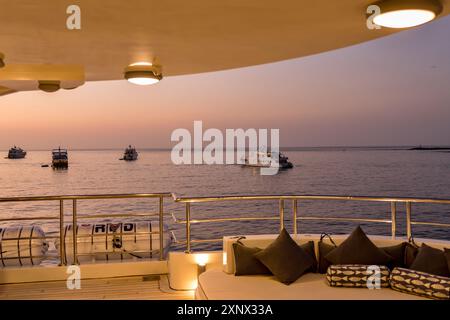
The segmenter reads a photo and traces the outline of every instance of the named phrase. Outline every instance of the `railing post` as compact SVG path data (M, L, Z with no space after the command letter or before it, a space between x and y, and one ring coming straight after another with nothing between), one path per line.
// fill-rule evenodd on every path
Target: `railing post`
M77 200L75 199L73 199L73 208L72 225L73 245L73 263L71 263L75 265L78 264L77 251Z
M411 220L411 213L412 209L411 206L411 202L406 202L406 223L407 231L406 229L407 238L410 239L412 235Z
M282 199L280 199L279 204L280 223L280 232L284 227L284 200Z
M391 233L392 239L395 239L396 237L396 202L392 201L394 202L391 202Z
M186 253L191 253L191 238L190 213L190 203L188 202L186 202Z
M164 214L163 207L163 196L160 196L159 199L159 252L159 260L164 260L164 227L163 218Z
M65 246L64 227L64 207L63 200L59 200L60 204L59 229L60 238L59 249L60 261L60 265L66 265L67 263L66 259L65 258Z
M297 199L294 199L293 202L293 218L294 222L293 220L294 226L294 233L296 236L298 232L297 227L297 217L298 213L297 208Z

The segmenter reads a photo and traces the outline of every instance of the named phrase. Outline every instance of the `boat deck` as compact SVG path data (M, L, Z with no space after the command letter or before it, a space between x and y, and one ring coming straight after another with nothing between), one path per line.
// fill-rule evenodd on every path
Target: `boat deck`
M53 299L62 300L123 300L127 299L152 300L185 300L194 299L194 291L174 291L169 288L168 281L166 276L150 276L146 277L138 276L133 277L128 277L97 279L91 279L81 280L81 289L77 290L68 290L65 281L39 282L32 283L12 284L6 284L0 285L0 300L49 300Z

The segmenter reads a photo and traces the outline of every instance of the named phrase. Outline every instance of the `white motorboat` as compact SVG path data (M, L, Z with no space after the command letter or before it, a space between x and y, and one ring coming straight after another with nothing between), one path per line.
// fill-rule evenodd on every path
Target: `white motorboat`
M277 167L281 169L286 169L293 168L293 164L289 161L288 162L288 157L281 153L278 153L278 162L274 161L275 153L267 152L266 153L262 152L258 152L252 157L248 157L244 159L242 166L249 167L258 167L260 168Z

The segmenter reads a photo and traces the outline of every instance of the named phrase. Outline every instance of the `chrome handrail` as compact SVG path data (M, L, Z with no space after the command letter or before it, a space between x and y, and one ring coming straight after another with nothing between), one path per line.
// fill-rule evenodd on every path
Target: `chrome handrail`
M116 199L139 198L148 198L173 197L173 193L126 193L124 194L111 194L77 195L68 195L46 196L39 196L17 197L0 197L0 202L17 202L40 201L65 200L79 200L96 199L94 200L103 199Z
M159 232L149 232L159 234L159 260L164 260L164 198L174 197L172 193L131 193L127 194L105 194L83 195L68 195L46 196L11 197L0 197L0 203L13 202L59 201L59 217L47 216L43 217L5 218L0 219L0 222L11 221L40 220L59 220L59 234L60 244L59 249L60 265L67 265L67 261L64 259L65 255L65 242L64 231L65 227L64 220L64 201L72 200L72 215L73 237L72 242L73 258L73 264L78 264L77 240L79 236L77 234L77 219L91 219L95 217L109 218L120 217L132 217L153 216L158 215L159 219ZM113 199L135 199L138 198L148 198L159 199L159 212L148 215L142 214L118 214L106 215L78 216L77 208L78 200L90 200Z
M295 200L293 199L302 200L346 200L367 201L390 202L400 202L423 203L431 203L450 204L450 199L417 198L409 197L394 197L372 196L351 196L329 195L244 195L236 196L231 196L198 197L174 197L175 202L189 202L193 203L210 202L224 201L247 200Z
M285 201L292 201L294 228L294 234L298 234L298 229L297 224L299 220L320 220L339 221L362 222L385 223L391 224L391 236L395 240L397 232L397 203L404 203L406 208L406 235L409 239L412 235L412 225L423 225L443 227L450 227L450 224L421 221L412 221L412 203L441 204L450 204L450 199L415 198L409 197L357 196L321 195L244 195L197 197L177 197L173 195L174 201L180 203L185 203L186 209L186 217L185 221L179 220L174 217L175 223L186 224L186 252L191 252L191 243L214 241L218 239L213 239L195 240L191 239L191 223L202 223L232 221L271 220L279 219L280 223L280 229L284 228L285 205ZM386 219L351 218L335 217L299 216L298 209L298 204L299 200L313 201L324 200L351 201L386 202L390 203L391 219ZM223 218L191 219L191 205L195 203L208 203L226 201L259 201L279 201L279 207L278 217L251 217L247 216L243 217Z
M199 197L178 197L172 193L132 193L128 194L69 195L17 197L0 198L0 203L9 202L59 201L59 217L53 217L47 216L43 217L17 218L0 219L0 222L7 221L42 220L59 220L59 237L61 242L59 255L61 264L66 265L65 257L64 220L64 201L72 200L72 223L75 227L78 219L91 219L97 217L123 217L150 216L147 214L84 215L78 215L77 210L78 200L121 199L146 198L159 198L159 212L150 214L152 216L159 215L159 234L160 240L159 259L164 260L163 238L164 234L163 224L164 220L164 198L172 197L175 203L185 203L185 220L179 220L173 216L175 222L179 224L185 224L186 239L185 243L187 252L191 252L191 243L198 243L215 242L221 239L191 239L191 225L198 223L244 221L256 221L279 220L280 229L284 228L285 212L285 201L292 201L294 228L294 234L298 234L298 220L316 220L362 222L383 223L391 224L391 235L395 240L397 231L397 203L404 203L406 207L406 234L409 239L412 235L412 225L422 225L444 227L450 227L450 224L412 220L412 203L441 204L450 204L450 199L413 198L405 197L381 197L359 196L317 195L254 195ZM302 216L298 213L298 202L303 200L310 201L327 200L352 201L389 202L391 210L391 219L386 219L353 218L337 217ZM192 218L191 205L197 203L206 203L226 201L278 201L279 211L277 216L241 217L196 219ZM72 236L74 263L77 263L77 241L78 237L76 227Z

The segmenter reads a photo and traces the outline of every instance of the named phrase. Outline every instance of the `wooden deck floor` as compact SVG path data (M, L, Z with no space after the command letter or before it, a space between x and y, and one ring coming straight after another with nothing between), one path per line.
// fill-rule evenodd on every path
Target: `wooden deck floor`
M62 281L16 284L8 284L0 285L0 300L11 299L9 300L30 299L56 299L60 300L81 299L89 299L93 300L108 299L114 299L118 300L127 299L169 300L186 300L194 298L194 291L174 291L169 288L166 276L152 276L150 277L131 277L117 278L95 279L81 280L81 289L77 290L71 290L67 289L66 282Z

